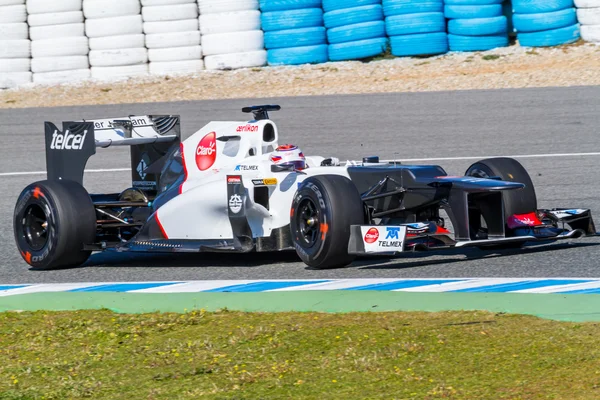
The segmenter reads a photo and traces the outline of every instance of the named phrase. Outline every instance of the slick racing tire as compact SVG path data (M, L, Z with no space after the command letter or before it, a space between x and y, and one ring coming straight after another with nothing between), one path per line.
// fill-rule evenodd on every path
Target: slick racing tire
M351 225L359 225L364 223L364 214L363 203L357 189L353 183L345 177L336 175L322 175L308 178L302 184L295 195L291 208L291 217L290 226L293 244L298 255L308 266L318 269L336 268L346 266L354 260L355 256L348 254L348 247Z
M534 186L528 173L522 165L514 159L501 157L481 160L473 164L467 169L466 176L470 176L482 178L498 177L505 181L516 182L525 184L525 188L518 190L507 190L502 192L504 207L504 219L505 223L513 214L527 214L537 211L537 200ZM477 225L471 227L472 231L479 228L478 221L473 221L478 217L470 213L469 219ZM521 242L516 244L496 246L493 248L519 247L523 245ZM507 235L509 232L508 227L506 227Z
M15 206L13 222L14 237L19 251L25 261L35 269L46 270L78 266L84 263L92 252L83 250L83 246L94 242L96 233L96 214L91 198L85 189L78 183L66 180L56 181L50 181L46 180L33 183L25 188L21 193Z

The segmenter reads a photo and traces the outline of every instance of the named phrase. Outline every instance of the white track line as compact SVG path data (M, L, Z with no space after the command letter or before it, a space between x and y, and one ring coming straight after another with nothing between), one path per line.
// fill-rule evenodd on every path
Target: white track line
M514 155L503 156L499 155L491 156L479 156L457 157L433 158L423 158L401 159L397 160L402 162L423 161L450 161L473 160L477 160L494 157L526 158L539 158L562 157L600 156L600 152L592 152L588 153L566 153L544 154ZM24 172L10 172L0 173L0 177L17 176L25 176L46 174L46 171L28 171ZM131 168L115 168L113 169L90 169L84 171L87 173L121 172L131 171Z

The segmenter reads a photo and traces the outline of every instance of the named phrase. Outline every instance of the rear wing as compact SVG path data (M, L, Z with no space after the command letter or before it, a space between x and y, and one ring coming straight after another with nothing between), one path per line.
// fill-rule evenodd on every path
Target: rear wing
M61 132L52 122L45 122L45 139L47 176L49 180L67 179L75 181L83 185L83 175L88 159L95 154L97 147L104 148L112 146L131 146L132 185L141 189L153 191L157 189L160 172L165 163L169 153L175 148L179 148L181 142L180 119L179 115L148 115L96 120L68 121L63 123Z

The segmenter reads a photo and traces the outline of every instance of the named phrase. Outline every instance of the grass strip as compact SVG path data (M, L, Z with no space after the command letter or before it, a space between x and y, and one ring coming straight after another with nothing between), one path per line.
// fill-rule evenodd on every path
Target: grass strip
M106 309L63 312L0 312L0 399L55 399L80 398L125 399L364 399L442 399L592 399L600 397L600 323L559 322L528 316L477 311L428 313L418 312L345 313L245 313L229 311L208 312L201 310L181 313L118 314Z
M366 311L422 311L481 310L533 315L544 318L566 321L582 322L587 321L600 321L600 295L529 294L509 293L425 293L366 291L313 291L250 293L170 293L166 294L136 293L37 293L0 297L0 311L24 310L28 311L45 310L61 311L66 310L99 309L105 308L120 313L177 312L202 308L211 311L225 308L238 311L284 312L289 311L347 312Z

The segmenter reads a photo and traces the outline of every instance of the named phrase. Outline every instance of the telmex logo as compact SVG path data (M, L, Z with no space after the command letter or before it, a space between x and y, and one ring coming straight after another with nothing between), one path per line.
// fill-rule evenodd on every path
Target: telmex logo
M68 129L62 134L56 130L53 134L50 148L54 150L81 150L84 144L86 135L89 132L85 129L83 134L75 135L71 134Z
M237 127L236 132L254 132L258 131L258 126L256 125L247 124L244 126L238 126L238 129Z

